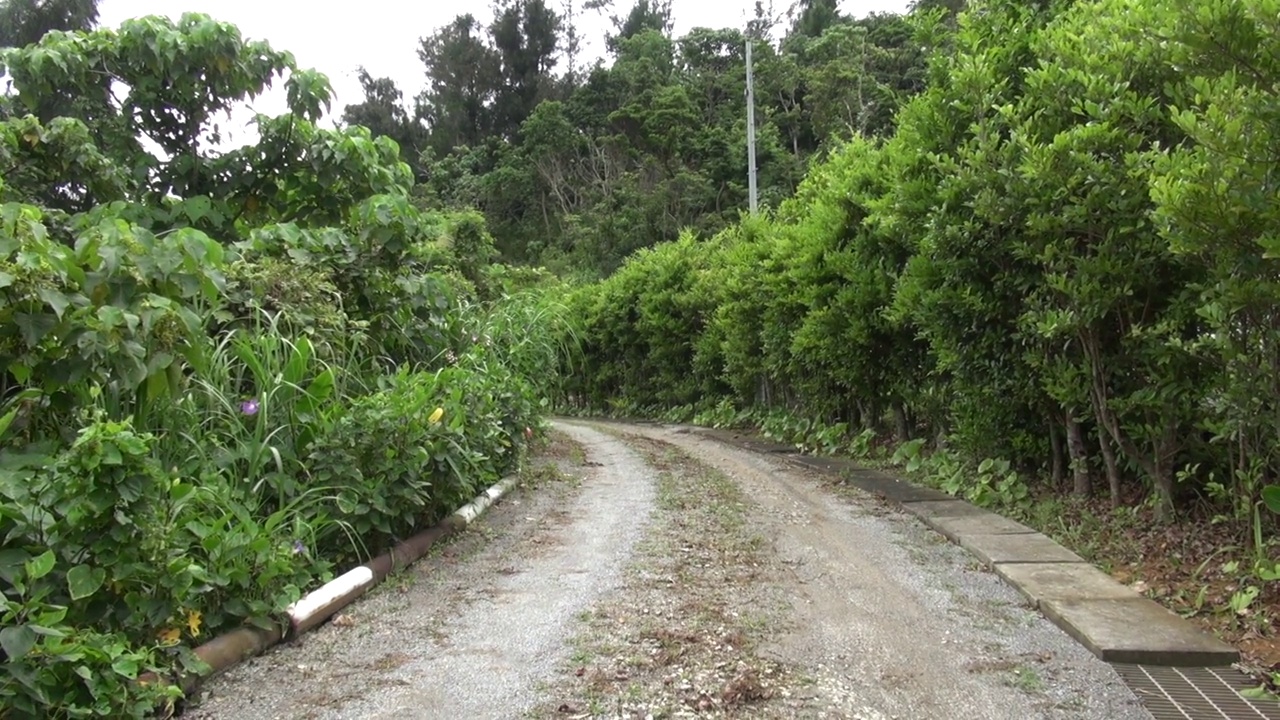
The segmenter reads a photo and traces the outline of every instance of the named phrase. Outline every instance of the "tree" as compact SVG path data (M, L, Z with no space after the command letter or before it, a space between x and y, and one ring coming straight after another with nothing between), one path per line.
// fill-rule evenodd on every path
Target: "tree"
M838 0L799 0L791 9L794 18L789 37L798 38L815 38L819 37L832 27L846 19L838 11Z
M780 14L775 13L773 0L755 0L753 7L753 15L747 24L746 35L757 40L768 41L774 29L780 21Z
M365 96L364 102L345 106L342 119L346 125L358 125L368 128L374 138L385 136L397 142L400 147L401 157L414 168L416 175L421 175L423 170L419 156L425 140L425 132L417 120L409 116L402 102L402 94L391 78L373 78L363 67L358 70L358 78Z
M579 66L579 57L581 50L582 36L578 26L579 11L576 5L576 0L563 0L561 13L562 25L562 37L559 45L565 61L565 72L563 78L563 83L570 92L578 86L583 72Z
M36 43L50 31L71 31L92 29L98 22L98 0L0 0L0 48L20 47Z
M55 102L69 103L72 112L45 124L31 118L10 121L10 141L0 148L0 167L21 167L42 157L50 173L6 178L7 191L23 201L69 213L84 212L117 201L127 203L127 216L137 221L189 224L224 242L239 241L245 223L291 222L301 226L339 222L359 199L386 192L406 193L412 177L388 141L373 142L365 128L328 131L313 124L328 106L331 89L325 76L295 67L291 56L260 41L246 42L235 27L198 14L186 14L176 21L153 17L125 21L118 30L94 30L88 39L49 36L39 45L0 51L0 61L11 73L20 106L32 108ZM259 143L225 152L214 150L207 139L217 138L216 117L262 91L276 78L283 76L290 113L280 117L257 116ZM121 95L103 91L104 79L120 81Z
M1280 53L1274 40L1280 29L1274 3L1252 0L1208 6L1179 0L1154 11L1153 23L1169 40L1170 64L1180 70L1169 119L1190 138L1157 161L1151 181L1155 226L1174 254L1204 267L1209 275L1195 290L1194 309L1204 327L1191 347L1213 371L1213 395L1197 409L1204 415L1203 423L1225 450L1219 454L1217 492L1231 500L1236 517L1252 518L1265 486L1280 481L1280 444L1275 443L1275 428L1280 425L1280 294L1280 206L1275 201L1275 170L1280 151L1280 120L1274 111L1280 104Z
M924 54L914 40L909 22L897 15L874 14L859 20L833 25L819 36L794 45L803 58L808 70L805 74L805 103L815 136L829 140L844 140L852 133L862 135L888 135L892 129L893 118L904 101L923 89Z
M557 51L562 19L542 0L504 0L505 4L498 8L490 32L498 63L498 85L503 91L494 92L492 133L509 139L541 100L549 96L554 86L552 72L557 62Z
M968 4L966 0L914 0L910 6L911 12L931 12L936 10L940 10L944 12L949 20L954 21L955 17L965 10Z
M606 43L613 58L579 74L573 64L575 2L565 1L562 18L541 0L501 0L486 35L465 15L423 40L423 55L430 87L419 99L419 114L427 135L424 172L436 203L474 205L484 211L500 248L512 259L587 263L594 270L613 267L632 250L675 238L685 226L705 236L726 227L746 205L745 41L753 36L757 79L757 159L761 200L773 208L794 191L811 157L853 134L881 136L890 132L895 111L924 85L925 53L915 39L913 23L897 16L878 15L855 21L842 17L827 0L814 0L804 24L816 37L799 34L777 47L770 36L775 20L770 2L759 0L747 30L696 28L680 38L671 37L671 3L667 0L635 0L624 15L614 15ZM587 0L581 8L611 13L612 3ZM375 130L382 121L368 117Z
M616 33L606 35L606 48L615 55L620 51L621 42L648 31L654 31L663 35L669 35L673 26L672 7L672 0L637 0L625 17L611 16Z
M96 26L98 17L97 0L0 0L0 49L36 44L50 31L82 31L89 30ZM50 100L26 109L44 122L69 112L71 99L64 98L56 100ZM0 119L19 111L10 98L0 97Z
M499 56L486 42L484 29L472 15L459 15L454 21L421 41L419 56L425 66L428 82L427 87L417 99L417 113L425 123L429 134L427 144L437 158L447 156L455 147L478 145L491 134L494 123L492 104L496 95L501 69Z

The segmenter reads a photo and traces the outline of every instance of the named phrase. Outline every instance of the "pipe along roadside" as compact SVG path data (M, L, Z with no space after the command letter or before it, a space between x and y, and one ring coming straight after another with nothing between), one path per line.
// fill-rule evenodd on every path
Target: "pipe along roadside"
M292 640L318 626L380 583L393 572L407 567L425 555L434 544L464 530L483 514L485 510L514 487L519 476L513 475L503 479L436 525L409 538L382 555L343 574L304 596L286 609L285 615L270 627L246 626L226 633L195 648L193 653L211 669L203 675L192 673L176 678L184 694L189 696L198 686L200 682L258 654L279 643ZM152 683L159 679L153 674L147 673L138 677L138 683Z

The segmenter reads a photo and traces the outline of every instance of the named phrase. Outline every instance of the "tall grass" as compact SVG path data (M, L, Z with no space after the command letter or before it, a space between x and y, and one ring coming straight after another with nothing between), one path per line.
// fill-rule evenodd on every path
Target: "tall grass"
M302 330L294 327L280 314L260 310L189 355L191 371L182 390L168 406L151 414L159 436L157 454L165 464L188 476L199 476L208 486L204 499L217 507L214 517L259 518L258 522L291 527L289 537L305 537L309 547L316 547L320 539L340 531L358 551L362 546L359 538L324 509L333 502L333 488L307 485L306 451L311 442L340 415L347 399L371 392L370 383L380 374L377 360L368 350L368 341L359 334L313 340ZM226 480L225 488L209 476L210 469Z
M568 307L554 294L545 290L527 290L506 296L490 303L477 313L478 320L472 335L473 343L498 350L496 357L514 376L530 379L541 397L548 398L558 387L562 361L571 357L577 342L577 336Z

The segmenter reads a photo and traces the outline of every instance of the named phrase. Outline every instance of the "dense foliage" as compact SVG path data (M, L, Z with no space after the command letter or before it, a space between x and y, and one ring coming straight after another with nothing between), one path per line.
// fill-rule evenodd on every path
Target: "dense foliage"
M990 0L972 4L928 65L927 89L901 107L891 136L852 138L815 166L793 197L762 217L746 219L706 241L693 234L635 255L615 274L572 295L585 351L567 399L570 404L725 421L774 411L809 419L793 429L830 428L830 444L865 450L871 435L894 435L908 458L932 446L943 486L985 502L1025 502L1031 477L1086 494L1103 490L1116 506L1142 497L1167 519L1197 498L1253 525L1259 579L1278 576L1263 548L1261 506L1280 492L1280 447L1274 437L1280 409L1280 286L1276 285L1280 208L1275 201L1275 159L1280 148L1280 6L1273 0L1180 1L1112 0L1033 3Z
M134 682L140 673L195 668L185 646L242 623L267 624L318 580L440 518L513 467L545 404L559 315L533 288L543 276L493 265L494 243L478 214L430 212L415 205L412 174L395 143L357 126L331 131L314 124L329 100L325 77L295 67L292 58L203 15L186 15L176 22L154 17L128 21L116 30L49 32L36 43L0 51L0 66L14 82L0 115L0 635L0 717L123 717L140 715L177 697L176 687ZM258 143L221 153L209 147L223 111L282 80L292 112L257 118Z
M423 39L419 54L427 71L427 88L408 112L392 80L361 75L367 98L346 108L343 118L395 139L422 179L424 194L437 207L475 207L484 213L505 258L593 276L613 270L632 251L675 238L686 227L707 237L732 223L747 202L745 89L745 45L753 41L761 203L772 207L794 191L810 160L852 134L881 135L890 132L894 110L923 86L926 54L916 22L899 15L875 15L855 20L837 12L835 0L804 0L792 6L788 28L761 2L746 29L695 28L682 37L673 37L670 0L640 0L613 20L614 30L604 39L609 56L587 67L581 60L577 27L588 8L539 0L501 0L489 26L466 14ZM597 8L611 5L591 0L585 5Z
M800 0L782 29L762 4L745 30L696 29L676 39L667 0L640 0L615 18L605 61L580 63L578 15L610 4L501 0L489 25L465 14L421 41L428 85L409 109L392 81L362 73L365 101L346 107L339 131L317 125L329 99L326 79L206 16L128 21L120 29L82 32L96 16L92 0L0 0L0 17L13 19L0 59L17 92L0 98L0 283L0 707L16 716L135 716L177 695L173 687L133 683L138 674L189 665L185 644L241 622L267 622L316 579L438 517L511 467L550 395L574 410L653 414L719 424L755 421L772 434L820 449L866 454L887 443L895 458L976 503L1020 508L1042 490L1106 496L1114 506L1143 501L1168 520L1193 504L1251 528L1251 562L1230 606L1242 618L1262 584L1279 579L1263 508L1280 509L1280 284L1275 159L1280 153L1280 0L982 0L921 0L907 16L842 17L833 0ZM276 82L286 85L291 113L257 118L258 142L225 152L210 149L226 110ZM762 215L746 217L744 44L754 42ZM560 293L574 323L566 326L543 273L493 264L499 258L602 279Z

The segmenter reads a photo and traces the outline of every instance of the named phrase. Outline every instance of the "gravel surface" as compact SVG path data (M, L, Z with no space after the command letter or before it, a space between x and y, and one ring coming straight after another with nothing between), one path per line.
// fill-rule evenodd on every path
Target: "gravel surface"
M1025 604L1018 594L993 574L981 569L968 553L935 534L913 518L855 490L836 496L815 474L779 460L717 442L680 428L631 426L627 431L672 444L734 479L758 506L757 520L782 565L790 567L792 622L771 649L786 663L808 669L817 691L842 708L835 716L873 720L916 718L1016 719L1055 718L1122 720L1151 717L1114 671Z
M273 718L518 718L534 701L537 685L566 651L564 644L576 616L617 583L621 565L644 530L653 499L652 474L634 452L590 429L566 426L563 430L586 449L587 461L574 463L583 479L580 490L561 487L522 493L496 506L479 524L493 540L473 543L470 553L456 551L410 568L407 582L388 583L350 608L345 620L335 622L227 673L210 684L205 701L189 717L246 720Z
M658 472L657 508L649 535L636 548L621 588L599 601L583 619L573 640L574 652L561 666L559 677L547 686L545 700L530 713L536 718L614 718L819 717L821 704L792 690L805 682L797 673L758 652L759 644L786 621L785 591L768 577L772 563L766 541L750 524L752 505L734 481L703 466L667 444L629 435L621 439L641 452Z
M818 474L672 426L563 422L549 456L559 474L545 473L496 505L469 533L382 586L323 628L215 679L190 717L201 718L596 718L728 717L964 720L1149 720L1150 716L1112 670L1023 603L1014 590L913 518L869 496L825 482Z

